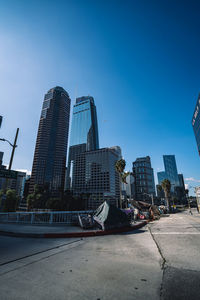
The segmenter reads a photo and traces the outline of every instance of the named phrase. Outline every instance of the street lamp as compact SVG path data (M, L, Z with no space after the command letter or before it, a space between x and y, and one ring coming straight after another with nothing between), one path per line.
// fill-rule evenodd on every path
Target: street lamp
M12 151L10 160L8 170L11 170L13 159L16 147L18 146L16 144L18 136L19 129L18 127L16 133L14 143L13 145L10 141L6 140L8 139L0 138L0 141L5 141L10 144L11 148L12 146Z

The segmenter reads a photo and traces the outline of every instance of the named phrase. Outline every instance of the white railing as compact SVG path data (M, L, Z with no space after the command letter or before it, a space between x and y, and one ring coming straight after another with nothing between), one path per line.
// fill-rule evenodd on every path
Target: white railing
M89 210L91 211L75 211L49 212L18 212L0 213L0 223L15 223L36 224L58 224L75 225L79 225L78 217L79 213L80 215L84 214L85 215L90 214L94 211Z

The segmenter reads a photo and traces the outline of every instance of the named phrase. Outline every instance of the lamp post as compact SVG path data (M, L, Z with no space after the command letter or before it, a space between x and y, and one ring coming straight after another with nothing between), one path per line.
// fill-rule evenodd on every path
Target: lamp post
M12 149L9 165L8 169L10 172L12 165L13 159L16 147L18 146L16 145L19 131L19 128L17 128L17 129L14 142L13 145L10 141L6 140L8 139L0 138L0 141L6 141L12 148ZM8 184L8 178L6 178L5 187L5 192L3 196L2 195L2 199L3 201L1 202L5 201L6 199L6 192ZM3 202L2 204L1 206L3 205ZM1 209L3 207L0 208Z
M13 145L10 141L6 140L8 139L0 138L0 141L5 141L10 144L10 145L12 148L12 149L9 165L8 170L11 170L13 159L16 147L18 146L16 145L19 131L19 129L18 127L16 133L14 143Z

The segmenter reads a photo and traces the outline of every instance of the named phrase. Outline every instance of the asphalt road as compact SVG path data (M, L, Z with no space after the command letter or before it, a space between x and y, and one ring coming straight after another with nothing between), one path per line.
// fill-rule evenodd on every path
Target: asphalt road
M188 211L181 213L172 215L168 218L162 218L159 222L155 222L149 227L163 260L163 278L161 288L161 299L188 299L193 300L200 299L200 216L195 209L192 209L193 215L191 216Z
M196 214L191 216L186 212L161 219L139 230L129 234L122 234L83 239L37 239L5 237L0 237L0 299L28 299L62 299L98 299L102 300L113 299L171 299L199 299L200 291L200 216Z

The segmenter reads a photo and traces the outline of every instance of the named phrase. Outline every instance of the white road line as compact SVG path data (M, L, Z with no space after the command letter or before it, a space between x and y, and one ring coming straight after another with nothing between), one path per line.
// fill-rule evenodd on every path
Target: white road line
M152 232L153 235L200 235L200 232L185 232L187 233L181 232Z

